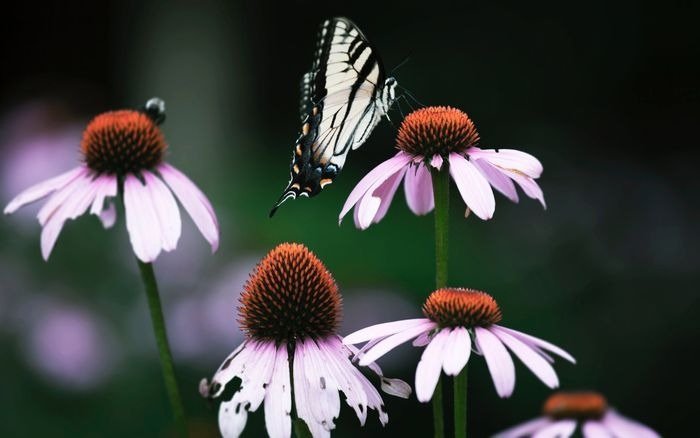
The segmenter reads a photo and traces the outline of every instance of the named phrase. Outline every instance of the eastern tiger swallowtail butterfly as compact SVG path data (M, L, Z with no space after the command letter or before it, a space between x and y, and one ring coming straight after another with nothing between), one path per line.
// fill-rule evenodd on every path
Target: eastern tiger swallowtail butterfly
M271 212L270 217L285 200L302 196L313 197L334 180L342 168L350 150L359 148L366 140L396 99L395 90L398 82L392 77L386 77L383 65L376 51L356 25L347 18L338 17L324 21L320 28L314 62L310 71L304 75L301 84L301 98L300 109L302 125L301 132L294 147L290 169L290 181Z

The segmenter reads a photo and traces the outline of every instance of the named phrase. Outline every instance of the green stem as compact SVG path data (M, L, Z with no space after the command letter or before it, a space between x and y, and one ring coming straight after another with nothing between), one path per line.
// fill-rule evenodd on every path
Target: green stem
M172 356L169 345L167 335L156 279L154 273L152 263L145 263L137 259L139 268L146 292L152 323L160 358L164 380L170 403L176 423L178 429L179 435L185 437L187 433L184 410L175 375Z
M434 169L432 171L432 177L435 208L435 241L436 263L436 288L442 288L447 286L448 276L448 231L449 225L448 221L449 217L449 176L448 163L444 162L442 170L438 171Z
M454 379L454 424L455 438L467 438L467 367L465 366L459 374Z
M435 280L437 289L442 288L447 286L448 276L448 247L449 193L449 165L446 160L441 170L431 169L432 175L433 190L435 205L434 215L435 219L435 251L436 269ZM432 398L433 410L434 438L444 438L443 396L442 395L442 375L439 379Z

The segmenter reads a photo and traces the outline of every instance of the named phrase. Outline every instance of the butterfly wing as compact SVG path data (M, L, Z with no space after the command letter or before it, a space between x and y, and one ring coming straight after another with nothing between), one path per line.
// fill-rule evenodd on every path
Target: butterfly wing
M312 197L333 181L344 165L348 152L364 143L382 115L376 101L381 92L385 75L380 59L361 31L348 19L339 17L324 21L320 29L312 70L302 77L300 106L302 122L301 133L295 145L290 168L290 181L270 215L287 199L302 196Z

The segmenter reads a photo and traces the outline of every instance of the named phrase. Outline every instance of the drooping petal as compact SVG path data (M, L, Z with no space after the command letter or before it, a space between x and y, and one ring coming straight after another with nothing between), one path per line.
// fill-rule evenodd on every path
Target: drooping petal
M412 339L425 332L432 330L435 326L435 322L429 321L417 326L412 327L387 337L379 342L362 356L359 362L360 366L365 366L375 361L390 351L397 346Z
M355 412L361 424L364 425L367 415L368 400L366 392L357 388L362 388L362 384L357 374L352 371L356 369L347 357L339 353L341 346L340 341L328 338L327 342L319 342L319 347L325 354L328 366L346 397L346 402ZM360 372L359 377L364 377Z
M576 420L570 420L560 420L552 423L544 427L532 435L532 438L568 438L572 436L576 428L577 424Z
M387 394L407 399L410 395L412 391L410 385L402 380L394 378L389 378L385 377L380 366L375 362L367 364L367 367L380 377L381 385L381 389ZM364 351L358 349L352 345L344 345L342 346L348 350L348 356L353 356L353 361L357 359L358 360L364 355ZM385 338L377 338L381 340ZM340 340L342 343L342 338Z
M407 171L407 167L399 171L399 172L379 186L374 192L374 196L380 198L381 201L378 210L374 217L373 223L377 223L382 220L388 211L394 196Z
M11 214L21 207L25 205L36 201L47 196L53 192L61 189L71 182L75 179L88 173L88 169L84 166L79 166L69 171L57 176L38 183L26 189L20 193L8 203L4 210L4 214Z
M143 184L134 175L127 175L124 182L124 203L127 229L134 252L139 259L146 263L154 261L160 253L162 246L161 229L157 213L151 199L150 188Z
M425 332L417 337L411 344L415 347L422 347L428 345L431 339L431 332Z
M334 374L330 369L324 352L320 350L315 341L309 340L307 344L305 371L307 379L311 387L315 389L316 396L313 391L312 394L317 403L313 403L312 408L315 417L322 419L322 426L327 430L331 430L335 428L334 419L339 417L341 405L340 395L341 385L337 381Z
M363 342L376 338L388 336L415 326L421 325L426 322L431 321L426 318L416 318L414 319L408 319L379 324L364 328L348 335L343 338L343 343L347 345L357 344Z
M491 326L490 331L498 337L543 383L545 383L551 390L559 386L559 380L552 366L540 355L526 344L515 337L504 331L499 330L497 326Z
M551 419L543 417L539 417L512 427L493 436L493 438L521 438L528 437L552 423Z
M114 226L117 217L117 213L115 205L113 202L109 202L107 207L99 213L99 218L104 228L108 229Z
M85 171L74 178L60 189L54 192L43 206L39 209L37 216L39 222L43 227L51 217L55 216L55 213L67 203L74 202L76 194L81 193L86 187L90 186L92 179L89 172Z
M591 420L585 422L582 427L582 434L584 438L616 438L611 431L598 421Z
M512 359L501 341L493 334L488 330L482 327L475 327L476 339L487 363L488 368L493 380L496 390L500 397L504 398L511 397L515 384L515 369Z
M191 218L201 233L211 246L213 253L218 249L219 241L219 226L217 218L213 208L207 197L201 191L186 175L167 163L162 163L157 169L165 182L169 186Z
M455 182L462 197L469 208L480 218L484 220L492 218L495 208L495 199L490 185L486 179L472 163L462 156L452 152L449 157L450 173Z
M492 165L485 160L477 159L473 159L472 162L481 172L492 186L512 201L517 203L519 199L515 185L510 177L505 174L501 169Z
M433 187L431 174L426 165L421 163L415 166L411 166L407 171L404 186L407 203L412 212L417 215L424 215L430 212L434 207Z
M521 151L509 149L485 150L473 147L467 150L467 154L471 157L479 159L483 159L494 165L503 169L515 171L526 175L533 178L538 178L542 173L543 167L540 161L532 155Z
M251 354L255 354L258 343L251 341L247 341L238 346L222 363L217 371L214 375L210 387L210 397L215 398L219 396L224 390L225 385L235 377L240 376L244 369L244 365Z
M277 349L273 343L266 342L258 344L256 354L249 355L249 360L241 374L241 386L229 402L222 402L219 412L219 425L222 435L226 438L239 436L245 427L248 413L256 410L261 405L266 393L265 388L269 383L273 374Z
M537 199L546 210L546 204L542 190L534 179L525 175L520 174L515 172L507 172L512 179L518 184L526 195L532 199Z
M151 198L151 202L153 206L157 216L162 239L162 248L166 251L171 251L175 249L181 233L181 222L179 210L176 202L172 194L166 185L161 180L151 173L147 171L142 173Z
M94 215L100 215L104 209L104 202L107 197L113 197L117 196L118 184L116 176L112 175L101 175L94 179L93 184L99 185L93 202L91 206L90 213Z
M434 336L424 351L416 368L415 384L416 396L419 401L424 403L430 401L440 376L443 360L443 355L444 347L449 335L448 329L443 329Z
M430 165L434 168L438 170L440 170L442 166L443 162L443 159L441 155L437 154L431 158Z
M450 353L445 356L443 363L443 368L446 374L450 376L455 376L459 374L467 363L469 359L471 351L471 340L470 335L467 329L463 327L456 327L450 332L449 337L445 345L445 351Z
M506 327L493 325L499 330L506 332L512 335L528 345L537 347L551 352L560 356L570 362L575 364L576 360L569 353L557 346L541 339L535 337Z
M405 173L406 169L402 168L395 173L389 176L386 180L382 181L371 187L363 197L356 203L354 217L356 227L363 230L368 228L371 224L379 222L385 215L389 207L395 193Z
M652 429L647 426L623 416L610 408L601 421L608 429L612 431L615 436L619 438L660 438L660 435Z
M292 404L287 346L283 344L279 346L277 350L274 368L269 384L265 390L265 396L264 405L266 429L270 438L289 438L291 435L291 412Z
M383 162L368 173L357 185L350 194L343 207L339 216L339 224L343 218L349 211L370 189L374 190L373 187L376 187L394 174L411 161L411 157L407 154L403 152L399 152L393 157Z
M67 197L46 217L40 238L42 254L44 261L48 259L63 226L66 220L74 219L85 213L92 202L94 198L97 187L91 180L89 176L85 175L74 180L62 190L70 191L70 195ZM54 197L62 193L58 192Z

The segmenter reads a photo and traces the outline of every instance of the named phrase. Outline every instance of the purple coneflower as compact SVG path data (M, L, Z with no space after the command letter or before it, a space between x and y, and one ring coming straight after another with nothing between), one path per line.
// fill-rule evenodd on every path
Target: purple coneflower
M581 434L584 438L658 438L659 434L650 428L635 421L622 416L609 406L606 399L600 394L596 392L557 392L548 398L543 407L543 416L513 427L494 436L496 438L556 437L561 438L571 437L579 427Z
M575 364L574 358L564 350L541 339L498 325L502 317L500 308L491 296L483 292L469 289L443 288L433 292L422 306L426 318L410 319L380 324L362 329L345 337L345 344L354 344L369 341L360 351L359 365L366 365L378 359L399 345L415 338L413 346L426 346L416 370L415 388L418 401L427 402L431 399L442 370L448 375L456 377L467 364L472 350L484 356L498 395L505 398L512 394L515 384L515 370L513 361L506 348L510 349L532 372L550 388L558 387L559 380L551 364L554 360L545 350L558 355Z
M341 295L333 278L320 260L303 245L284 243L275 248L259 263L246 284L240 298L239 321L247 339L227 357L209 383L203 379L200 390L204 396L215 397L220 396L226 385L237 376L240 380L240 387L231 400L222 402L219 411L219 425L223 437L238 437L246 425L248 412L257 410L264 402L266 428L270 437L290 437L292 406L295 407L296 416L304 421L315 438L329 436L341 407L340 390L344 393L347 404L354 409L361 423L365 422L368 409L376 410L383 425L389 420L381 396L375 388L349 359L359 351L343 345L342 338L336 334L342 311ZM379 368L371 363L373 369L380 377L385 392L407 398L411 388L402 381L383 377Z
M42 227L41 248L44 259L48 258L65 222L83 215L89 210L100 218L105 228L111 227L116 219L116 209L110 198L116 197L122 185L127 227L134 252L141 261L150 262L156 259L161 250L170 251L175 249L181 233L181 222L179 210L173 192L213 249L217 250L219 239L219 226L213 209L207 198L188 177L164 160L167 144L158 124L164 120L164 102L156 98L148 101L143 111L127 110L111 111L96 116L85 129L80 146L83 162L76 168L28 188L15 197L5 208L5 214L10 214L25 205L50 196L38 213L38 219Z
M487 150L476 147L479 135L474 124L467 114L454 107L425 107L409 114L402 122L397 137L398 153L372 170L358 183L349 196L340 214L340 221L354 205L354 220L358 228L365 229L385 216L395 193L405 176L404 188L408 206L416 215L425 215L434 209L433 183L430 170L439 171L447 166L468 209L484 220L491 219L495 209L495 200L491 186L516 203L519 199L514 182L518 184L528 197L539 200L544 207L545 203L542 191L535 181L541 174L543 169L541 163L532 155L512 149L499 149Z

